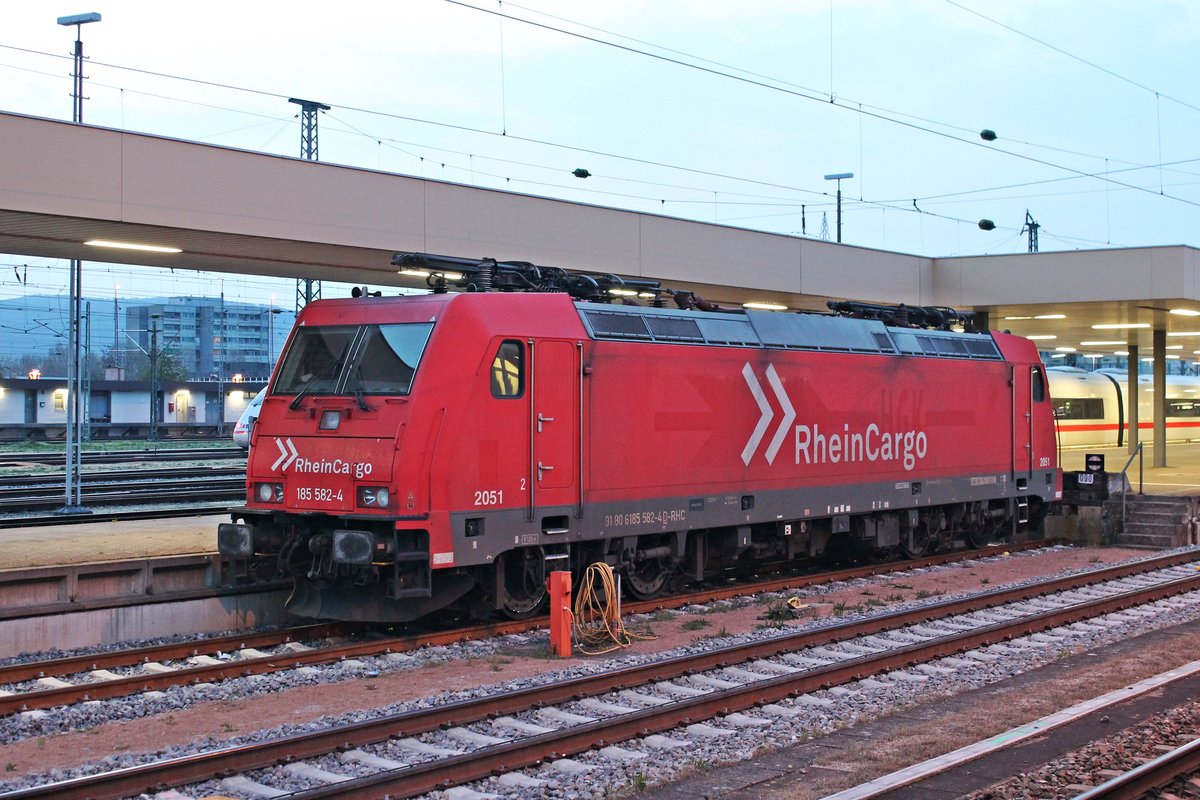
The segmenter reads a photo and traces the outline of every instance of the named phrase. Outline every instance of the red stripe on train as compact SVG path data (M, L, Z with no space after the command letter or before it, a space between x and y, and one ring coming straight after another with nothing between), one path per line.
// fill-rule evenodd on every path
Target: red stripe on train
M1065 433L1072 432L1117 431L1118 425L1114 423L1080 424L1068 424L1058 423L1059 431ZM1169 421L1165 424L1167 428L1200 428L1200 420L1194 421ZM1153 430L1153 422L1139 423L1138 430ZM1128 425L1123 425L1123 429L1128 430Z

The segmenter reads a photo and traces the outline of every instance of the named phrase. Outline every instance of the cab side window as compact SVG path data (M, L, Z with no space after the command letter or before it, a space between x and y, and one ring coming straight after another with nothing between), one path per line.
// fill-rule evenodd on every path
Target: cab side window
M514 399L522 396L524 388L524 348L521 342L513 340L506 340L500 344L490 370L491 396L502 399Z
M1031 371L1031 392L1033 402L1042 402L1046 399L1046 395L1043 371L1041 367L1034 367Z

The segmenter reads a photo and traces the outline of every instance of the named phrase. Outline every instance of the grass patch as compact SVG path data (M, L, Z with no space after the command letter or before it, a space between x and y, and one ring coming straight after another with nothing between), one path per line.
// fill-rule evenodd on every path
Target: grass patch
M786 622L795 619L795 615L793 609L785 602L776 600L770 603L760 619L775 623Z
M710 621L703 619L691 619L681 624L681 630L686 631L694 631L703 629L712 625Z
M550 651L548 647L535 645L523 646L505 650L503 655L497 654L492 658L509 658L511 664L511 659L521 658L547 660L559 658Z

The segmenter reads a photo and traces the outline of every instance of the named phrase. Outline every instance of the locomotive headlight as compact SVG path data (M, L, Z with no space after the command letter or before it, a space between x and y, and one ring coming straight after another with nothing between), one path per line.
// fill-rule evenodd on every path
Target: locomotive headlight
M278 552L282 544L282 538L278 530L254 526L249 524L222 523L218 525L217 540L217 547L220 554L228 558L249 558L257 554Z
M378 535L370 531L362 530L346 530L342 529L333 531L332 548L332 560L336 563L359 565L368 565L374 562L383 562L392 558L395 549L391 538Z
M367 565L371 563L374 549L374 538L369 531L343 530L336 530L333 534L332 560L337 563Z
M250 558L254 553L253 527L244 524L222 523L218 525L218 551L224 556L232 558Z
M359 486L357 490L357 506L363 508L387 508L389 504L390 494L386 487Z
M260 502L267 503L282 503L284 495L283 486L281 483L258 483L255 487L255 496Z

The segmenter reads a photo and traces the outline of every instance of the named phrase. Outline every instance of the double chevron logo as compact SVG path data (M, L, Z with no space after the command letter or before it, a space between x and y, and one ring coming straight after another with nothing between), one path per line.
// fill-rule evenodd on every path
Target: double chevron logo
M771 425L775 413L759 380L748 361L743 367L742 374L751 393L760 411L760 418L746 444L742 452L742 460L748 466ZM768 464L772 464L789 431L790 427L797 415L773 365L769 365L764 373L767 382L784 414L764 452Z
M290 437L282 440L276 436L274 440L281 454L271 466L271 471L280 470L285 470L296 460L299 455Z

